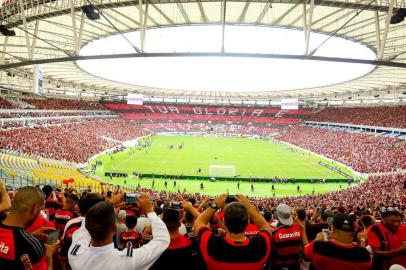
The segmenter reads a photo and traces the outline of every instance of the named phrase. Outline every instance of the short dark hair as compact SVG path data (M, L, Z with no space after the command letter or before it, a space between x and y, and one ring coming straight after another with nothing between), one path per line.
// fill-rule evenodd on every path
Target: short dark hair
M48 198L51 194L53 190L53 188L49 185L45 185L42 189L43 194L44 192L45 198Z
M307 215L306 216L306 211L303 209L298 209L296 212L297 215L299 219L303 221L304 220L306 219Z
M366 228L370 227L372 225L373 221L370 215L365 215L361 217L361 221L362 225Z
M225 213L224 217L226 226L228 231L235 234L244 232L248 224L249 217L247 208L242 204L239 202L231 202L225 209Z
M270 210L266 210L265 212L264 210L264 217L267 222L270 222L272 220L273 216L271 211Z
M125 219L125 223L128 228L133 229L137 224L137 217L134 215L127 215Z
M79 201L79 209L82 216L85 216L90 208L100 202L104 200L103 199L98 193L86 193Z
M85 226L93 240L93 241L97 242L101 242L105 240L109 235L115 227L116 217L113 205L109 202L102 201L98 203L90 208L87 213L85 221Z
M169 232L173 232L175 231L181 226L180 221L180 215L179 211L171 208L167 208L163 210L163 212L162 219L166 226Z

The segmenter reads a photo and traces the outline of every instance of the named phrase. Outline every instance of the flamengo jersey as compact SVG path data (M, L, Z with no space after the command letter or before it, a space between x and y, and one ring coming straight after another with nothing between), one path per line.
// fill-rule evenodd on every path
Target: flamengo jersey
M273 237L272 246L273 250L271 256L271 261L272 269L279 269L285 267L291 269L299 269L300 265L300 257L303 247L302 240L303 234L302 230L294 224L291 226L284 226L280 227L273 232Z
M271 248L271 234L267 231L260 231L257 235L246 238L244 242L235 242L226 237L221 237L213 235L211 231L206 227L203 227L198 233L199 248L206 263L208 270L226 270L230 269L235 270L262 270L268 261Z
M152 269L157 270L165 270L169 269L184 270L194 270L205 269L204 264L200 255L198 249L197 243L195 238L189 238L179 233L179 236L175 238L171 238L171 241L169 246L158 259L153 266Z
M141 234L138 233L134 231L132 232L125 232L121 233L120 238L120 242L123 247L126 247L126 245L129 241L131 243L133 248L137 248L140 246L140 242L142 238Z
M70 220L77 217L77 216L73 211L66 209L58 209L55 214L55 218L56 228L60 230L60 234L61 236L65 228L66 223Z
M0 270L10 270L46 270L47 266L44 249L42 245L37 239L22 228L9 226L0 224Z
M333 239L329 241L313 241L305 247L305 256L311 259L311 270L326 270L324 269L333 270L370 270L372 266L370 254L365 248L358 246L354 243L350 245L341 244Z

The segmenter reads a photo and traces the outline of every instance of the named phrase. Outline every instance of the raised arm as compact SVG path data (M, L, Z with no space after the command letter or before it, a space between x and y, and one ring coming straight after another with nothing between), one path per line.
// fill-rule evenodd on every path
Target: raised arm
M184 201L181 202L182 207L185 211L189 213L196 219L200 214L193 206L190 202Z
M194 229L196 233L203 227L206 227L209 222L214 214L217 210L216 208L211 207L207 209L203 212L203 213L199 215L195 221L194 225ZM215 199L213 203L215 204L217 208L224 208L226 199L227 198L227 194L222 194Z
M156 214L153 210L152 204L149 198L144 195L137 200L139 204L141 210L145 212L151 221L152 231L152 235L153 239L147 244L140 248L133 251L134 253L133 260L132 260L134 269L149 269L152 265L167 248L170 242L170 237L169 233L165 224Z
M270 225L265 219L256 209L249 201L248 198L241 194L238 194L235 196L237 200L238 201L247 207L249 216L257 227L261 230L266 230L270 232L271 234L271 230Z
M11 206L11 201L9 196L5 188L4 183L4 182L0 180L0 213L7 211Z

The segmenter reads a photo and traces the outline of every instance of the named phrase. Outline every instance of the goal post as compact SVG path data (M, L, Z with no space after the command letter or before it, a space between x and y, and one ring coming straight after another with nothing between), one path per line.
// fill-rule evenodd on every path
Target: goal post
M234 165L209 165L209 176L218 177L234 177L236 172L235 167Z

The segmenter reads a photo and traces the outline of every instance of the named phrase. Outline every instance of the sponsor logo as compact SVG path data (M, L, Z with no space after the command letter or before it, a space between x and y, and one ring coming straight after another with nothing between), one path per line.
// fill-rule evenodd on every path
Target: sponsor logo
M0 253L7 254L8 254L9 250L9 248L4 242L0 242Z
M71 219L71 216L70 215L62 214L57 213L56 215L55 213L55 218L58 219L67 219L67 220Z
M282 233L278 235L279 239L283 240L282 239L294 238L301 237L301 233L296 231L297 232L282 234Z

